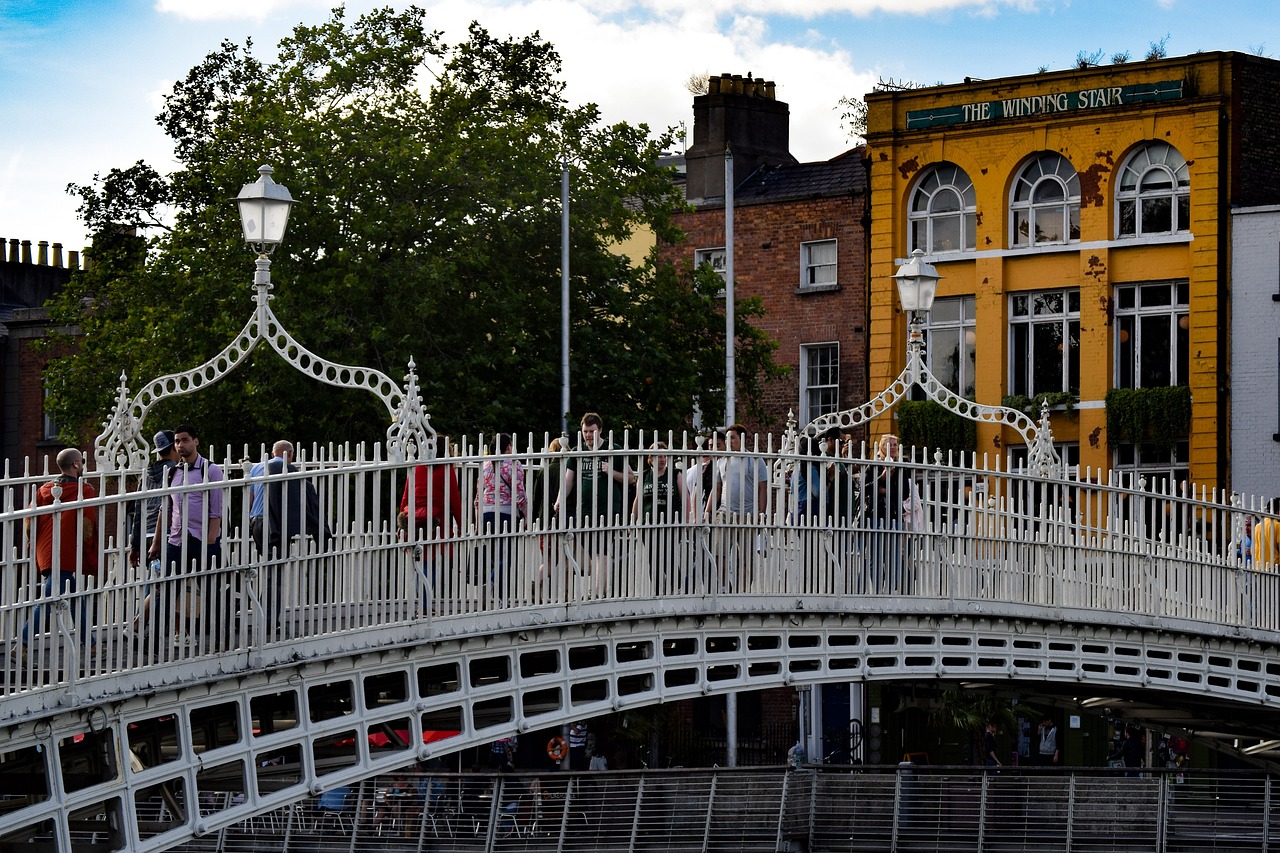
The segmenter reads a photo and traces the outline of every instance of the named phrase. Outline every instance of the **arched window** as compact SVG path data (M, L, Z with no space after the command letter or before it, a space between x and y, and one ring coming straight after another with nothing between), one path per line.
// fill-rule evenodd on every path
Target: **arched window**
M1012 246L1020 247L1070 242L1080 240L1080 198L1078 177L1070 162L1057 153L1045 152L1029 161L1020 172L1013 186L1010 208L1011 216Z
M1120 170L1116 193L1117 213L1117 236L1128 237L1189 232L1190 219L1190 191L1189 170L1186 160L1172 145L1154 140L1132 153Z
M973 183L964 170L952 163L941 163L923 173L912 194L908 218L911 251L918 248L928 254L974 250L975 244L976 205Z

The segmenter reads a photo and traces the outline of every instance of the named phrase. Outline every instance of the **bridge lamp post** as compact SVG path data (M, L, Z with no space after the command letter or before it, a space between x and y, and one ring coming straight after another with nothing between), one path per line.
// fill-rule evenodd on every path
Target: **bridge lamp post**
M288 188L271 180L272 168L263 164L259 169L258 181L244 185L236 200L240 212L242 229L245 241L257 254L254 284L259 287L270 287L270 254L283 240L290 211L294 203Z
M893 276L897 286L902 309L909 313L908 332L908 368L918 365L923 356L923 323L921 315L930 313L935 297L937 284L941 277L934 266L924 261L924 252L918 247ZM919 373L913 370L913 377L919 377Z

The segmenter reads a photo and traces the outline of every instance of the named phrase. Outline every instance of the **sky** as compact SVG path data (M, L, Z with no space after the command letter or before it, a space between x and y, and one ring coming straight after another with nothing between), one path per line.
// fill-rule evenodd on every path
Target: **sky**
M691 75L746 73L777 82L777 97L791 106L791 153L801 161L828 160L853 145L840 120L839 98L864 95L882 81L907 81L931 85L1071 68L1081 54L1100 56L1104 64L1120 53L1139 61L1157 44L1170 56L1225 49L1280 58L1280 18L1273 0L445 0L418 0L430 26L458 43L473 19L498 37L538 32L561 53L570 103L598 103L604 120L646 124L655 129L692 124ZM172 145L154 120L172 86L224 40L251 41L259 58L272 60L279 39L299 23L319 24L338 0L0 0L0 238L62 243L69 251L89 242L66 186L144 160L163 174L175 169ZM345 2L348 20L374 6L404 7L401 0Z

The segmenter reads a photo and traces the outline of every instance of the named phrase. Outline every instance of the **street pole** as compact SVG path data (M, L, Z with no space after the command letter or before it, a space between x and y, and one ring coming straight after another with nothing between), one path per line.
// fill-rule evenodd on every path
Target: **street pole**
M570 406L570 326L569 243L569 173L567 163L567 156L562 156L561 196L562 208L561 264L562 268L561 318L562 332L561 338L562 350L561 428L561 436L568 436L567 425Z
M736 372L735 355L736 345L734 279L734 198L733 155L730 147L726 146L725 157L725 242L726 260L725 264L726 324L726 376L725 399L725 425L736 422Z

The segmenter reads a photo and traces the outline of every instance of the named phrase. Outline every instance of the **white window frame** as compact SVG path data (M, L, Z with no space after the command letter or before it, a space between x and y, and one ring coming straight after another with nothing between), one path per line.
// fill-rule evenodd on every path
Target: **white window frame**
M46 441L52 441L59 438L59 428L54 418L49 414L48 399L50 395L50 388L46 385L43 387L41 417L41 440Z
M976 355L976 297L972 295L936 299L925 323L926 359L930 371L941 380L936 359L945 355L938 351L938 333L952 331L956 333L956 349L948 351L947 355L953 355L956 359L954 383L943 383L951 392L968 399L975 399L975 380L976 366L973 362ZM955 318L939 319L939 306L955 304L959 307Z
M1080 298L1078 288L1065 288L1045 291L1022 292L1009 295L1009 349L1008 394L1031 397L1043 393L1068 392L1078 395L1079 369ZM1036 353L1036 332L1038 327L1052 328L1055 324L1059 330L1057 336L1060 348L1062 380L1061 387L1041 388L1035 386L1035 367L1038 361L1054 357L1049 353ZM1061 298L1061 308L1055 311L1043 301L1053 295ZM1025 326L1026 351L1018 353L1020 332ZM1025 377L1025 386L1018 383L1019 366ZM1077 383L1076 388L1071 386L1073 372Z
M708 264L724 281L727 271L727 252L724 246L695 249L694 264L695 268Z
M802 344L800 350L800 383L799 396L800 424L807 424L821 415L840 411L840 345L838 341ZM833 392L834 400L824 405L815 407L812 400L814 392ZM825 368L831 372L828 376L816 378L824 378L829 381L816 383L811 382L811 371ZM826 354L826 365L815 364L813 359L821 353Z
M1171 448L1161 447L1146 442L1138 444L1127 442L1116 445L1112 452L1112 466L1114 471L1146 478L1146 490L1167 494L1174 486L1181 486L1189 481L1189 441L1181 441ZM1174 489L1175 493L1181 494L1181 489ZM1123 482L1127 485L1127 477Z
M816 290L833 289L839 287L838 270L838 242L835 238L800 243L800 290ZM820 248L830 248L831 261L814 260L814 251ZM829 280L816 281L821 275L829 269Z
M1116 183L1116 239L1134 239L1146 236L1188 233L1190 229L1190 190L1189 167L1183 155L1167 142L1157 140L1146 143L1130 154L1119 171ZM1168 205L1169 228L1156 228L1152 223L1157 217L1156 207Z
M1045 245L1061 245L1080 241L1080 192L1078 175L1068 159L1055 152L1043 152L1026 163L1019 172L1011 188L1009 208L1010 246L1016 248L1026 248ZM1056 220L1060 221L1062 234L1057 236L1036 237L1041 221L1047 224Z
M1115 365L1113 380L1115 388L1128 388L1178 386L1189 383L1189 282L1185 279L1115 285L1112 310L1113 314ZM1149 358L1151 349L1144 341L1144 331L1157 331L1168 343L1167 381L1164 377L1155 377L1150 384L1143 382L1144 358ZM1169 296L1164 302L1158 301L1161 290ZM1150 297L1150 301L1144 304L1144 297Z
M908 209L909 249L921 248L926 254L945 254L976 250L976 196L973 183L965 171L953 163L940 163L924 171L913 189ZM957 245L946 245L943 235L948 229L939 226L952 226L952 220L958 220L959 238Z

